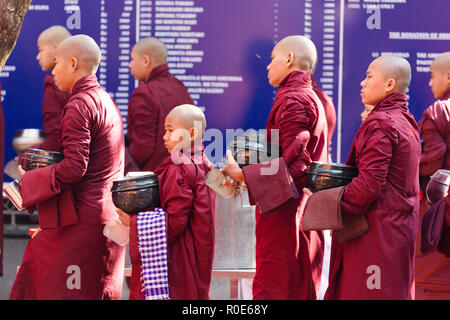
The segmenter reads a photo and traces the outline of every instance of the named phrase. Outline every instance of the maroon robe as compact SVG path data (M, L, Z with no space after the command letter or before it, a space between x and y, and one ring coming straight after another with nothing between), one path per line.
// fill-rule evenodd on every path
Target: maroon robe
M127 132L129 143L128 151L138 167L143 171L154 171L169 155L164 145L163 137L164 135L164 125L167 114L175 107L184 104L194 104L186 88L181 81L172 76L169 71L167 64L164 64L155 68L151 73L147 82L141 82L131 95L128 106L127 125L128 123Z
M424 111L422 118L418 123L419 127L419 132L424 141L423 152L420 159L420 176L430 176L439 169L450 169L450 152L446 152L450 145L450 88L442 99L443 100L438 100Z
M268 141L274 143L275 138L270 130L279 130L279 142L283 158L289 169L290 174L300 196L296 199L292 198L267 214L261 214L258 204L256 208L256 271L253 283L253 299L258 300L267 299L271 300L282 299L315 299L320 282L323 253L323 236L321 232L304 232L300 229L302 217L307 199L303 194L302 190L305 186L305 171L312 161L327 161L328 156L327 147L327 124L323 106L311 87L311 74L301 71L294 71L285 78L280 85L266 124L267 136ZM262 175L258 168L261 164L253 164L242 168L252 204L265 201L264 197L255 200L254 195L259 194L258 189L260 185L272 184L274 188L278 188L279 182L274 180L277 175ZM268 199L276 192L265 195Z
M62 110L70 98L70 93L59 90L54 81L53 75L46 75L44 79L44 93L42 105L43 128L47 138L40 144L39 148L46 150L59 151L59 145Z
M420 161L420 170L421 180L425 182L421 192L424 192L426 183L431 175L439 169L450 169L450 154L446 151L450 146L450 90L448 90L443 99L437 101L424 111L422 119L418 122L419 128L419 132L424 141L424 146ZM416 300L441 299L446 300L450 299L450 259L438 252L434 252L422 253L418 244L416 248L415 273L416 295ZM419 221L419 225L421 225L423 217L428 208L426 196L421 202ZM417 239L417 244L421 243L421 234L419 231Z
M212 273L215 238L214 218L216 193L205 184L205 176L213 168L203 152L203 146L199 145L196 149L197 154L189 157L181 156L189 161L178 165L173 162L170 156L156 169L160 187L161 207L166 211L168 251L168 279L170 300L204 300L209 299L209 292ZM141 276L141 260L138 248L137 223L137 215L132 215L130 221L130 241L129 245L132 270L130 289L130 300L143 300Z
M3 168L4 164L4 118L1 99L1 92L0 95L0 167ZM0 206L0 276L3 276L3 206L4 205ZM3 187L3 185L4 176L2 173L0 176L0 182ZM1 82L0 84L0 92L1 90Z
M329 285L324 299L414 299L414 250L418 227L419 193L418 175L420 154L421 149L417 125L412 115L408 112L406 95L402 93L394 93L381 101L368 116L357 132L346 164L358 167L359 173L345 189L341 202L341 211L346 214L366 214L369 227L368 232L352 240L339 244L333 235L330 263Z
M328 147L329 147L333 136L336 125L336 112L334 104L332 99L325 93L323 91L321 88L319 88L314 78L312 76L312 81L313 89L316 94L319 98L323 105L327 121L327 125L328 137L327 135Z
M61 146L60 151L64 153L64 160L51 166L26 172L21 178L21 191L25 207L38 204L39 226L44 229L33 239L29 240L21 265L11 292L10 299L120 299L122 290L125 247L121 247L103 235L103 229L106 223L114 221L116 214L111 195L112 182L123 177L124 159L124 139L122 121L119 111L113 100L99 85L95 76L91 75L78 80L74 85L71 98L64 108L61 123Z

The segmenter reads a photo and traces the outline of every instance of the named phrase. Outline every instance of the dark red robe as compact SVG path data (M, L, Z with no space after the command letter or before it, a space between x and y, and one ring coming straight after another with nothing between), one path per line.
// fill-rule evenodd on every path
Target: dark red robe
M128 106L127 125L127 132L129 143L128 151L138 167L143 171L154 171L169 155L164 145L163 137L164 135L164 125L167 114L175 107L184 104L194 104L186 88L181 81L172 76L169 71L167 64L164 64L155 68L151 73L147 82L141 82L131 95Z
M320 282L323 252L323 236L321 232L304 232L300 229L302 217L307 199L303 194L302 190L305 186L305 172L312 161L327 161L328 156L327 145L327 124L323 106L312 88L310 73L300 71L294 71L285 78L280 85L266 124L267 140L274 143L275 139L270 130L279 130L279 142L283 158L299 194L299 199L292 198L267 214L261 214L259 206L256 207L256 271L253 283L253 299L258 300L267 299L271 300L280 299L315 299ZM261 164L253 164L242 168L248 188L252 204L264 201L264 196L256 200L254 197L261 185L273 184L273 188L278 188L279 181L275 181L275 175L262 175L257 168ZM265 196L270 199L270 193Z
M196 155L188 157L183 155L183 159L189 159L186 163L176 165L170 156L154 171L159 174L158 178L160 187L161 207L166 211L167 217L168 270L169 295L171 300L204 300L209 299L209 292L212 274L215 238L214 218L215 212L215 192L205 184L205 176L213 168L204 153L200 144L196 149ZM130 300L143 300L141 276L141 260L138 248L137 223L137 215L132 215L130 221L130 241L129 245L132 270L130 289Z
M314 78L312 76L312 83L314 92L316 93L323 105L327 121L327 125L328 137L327 135L328 147L329 147L335 130L336 124L336 112L334 104L332 99L320 88L318 86Z
M46 150L59 151L59 145L62 110L70 98L70 93L59 90L54 81L53 75L46 75L44 79L44 93L42 107L43 128L47 138L41 144L39 148Z
M450 169L450 154L446 151L450 146L450 89L443 98L430 106L424 111L422 119L418 122L419 128L419 132L424 141L424 146L420 161L420 170L421 180L428 181L430 176L439 169ZM438 252L434 252L422 253L418 244L416 248L415 273L416 295L416 300L441 299L446 300L450 299L450 259ZM419 225L421 225L423 217L428 208L425 196L421 203L419 221ZM421 243L421 234L419 231L417 239L417 244ZM425 192L425 182L424 185L422 192Z
M0 167L3 168L4 164L4 118L1 99L1 92L0 95ZM4 205L0 206L0 276L3 276L3 206ZM3 187L3 174L1 174L0 177L0 182ZM1 90L1 82L0 84L0 92Z
M114 221L116 214L111 195L112 182L123 177L124 159L124 139L122 121L119 111L113 100L100 86L95 75L90 75L81 79L74 85L71 98L64 108L61 123L61 146L60 151L64 153L64 160L51 166L26 172L21 179L21 190L25 207L38 204L39 226L44 229L33 239L27 245L21 265L11 292L10 299L120 299L122 290L125 249L103 235L103 229L106 223Z
M340 244L333 235L330 265L329 286L324 299L414 299L414 250L418 227L419 193L418 175L420 154L421 149L417 125L412 115L408 112L406 95L402 93L394 93L381 101L368 116L356 133L347 163L358 168L359 173L345 189L341 202L341 211L346 214L366 214L370 231L354 239Z

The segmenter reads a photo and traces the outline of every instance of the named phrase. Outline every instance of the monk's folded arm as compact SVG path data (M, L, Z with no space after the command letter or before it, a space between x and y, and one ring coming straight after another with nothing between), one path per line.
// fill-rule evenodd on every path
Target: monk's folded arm
M86 173L89 161L91 138L91 132L96 130L90 127L90 120L88 119L92 117L85 103L79 100L70 102L64 109L63 116L61 123L61 146L64 153L64 159L60 162L54 165L55 169L56 180L63 187L72 185L80 181Z
M184 232L188 224L193 205L193 193L191 188L187 184L183 176L180 168L176 165L170 166L162 179L163 183L159 184L163 191L159 191L164 195L164 203L161 204L167 215L168 225L167 236L168 234L168 244L170 244L176 240L176 237Z
M290 173L293 179L296 180L304 175L305 171L311 163L311 158L306 148L310 139L310 135L309 128L311 124L316 122L317 116L314 109L296 101L289 101L284 109L282 119L280 122L280 143L283 156L284 159L289 168Z
M156 146L158 119L159 110L154 102L148 100L148 96L137 90L136 89L130 98L129 105L128 126L128 137L130 145L128 149L129 152L138 166L142 168L152 155Z
M343 212L357 214L364 213L369 208L371 204L377 200L386 182L387 175L392 155L392 142L382 129L376 127L375 129L366 131L367 140L365 147L360 153L358 163L358 168L359 172L358 177L354 178L351 183L346 186L341 202L341 208Z
M421 135L424 140L424 145L423 150L420 161L420 174L425 176L433 174L434 172L442 166L443 158L447 149L447 143L442 137L437 130L432 120L424 114L424 118L420 122L420 131ZM430 163L437 161L436 166L430 165Z

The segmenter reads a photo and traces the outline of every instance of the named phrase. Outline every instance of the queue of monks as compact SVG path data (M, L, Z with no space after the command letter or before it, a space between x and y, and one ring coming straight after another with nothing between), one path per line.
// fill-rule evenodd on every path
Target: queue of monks
M132 268L129 299L209 300L215 244L215 192L205 184L206 176L213 168L205 153L202 139L207 123L204 113L196 107L183 83L171 75L167 63L167 50L163 42L155 38L142 39L133 47L129 69L139 85L129 98L126 140L120 113L113 99L100 85L95 76L101 60L100 47L87 35L71 35L63 26L53 26L43 31L37 41L39 53L37 59L43 71L52 72L44 78L43 125L47 137L40 148L62 152L65 158L57 164L25 172L19 165L21 193L24 206L32 213L37 206L40 227L29 241L9 299L121 299L126 249L103 235L104 226L118 219L129 228L129 251ZM361 73L362 122L356 134L346 164L357 167L358 174L333 201L343 215L365 218L369 227L363 233L341 242L332 232L328 285L323 299L450 299L450 196L440 201L440 209L446 212L438 249L426 254L420 251L422 217L431 207L423 195L430 176L439 169L450 169L450 155L447 151L450 141L450 51L438 56L432 64L430 86L437 101L427 108L418 124L408 109L406 92L412 80L410 63L401 57L382 56L374 60ZM318 61L316 46L308 37L295 35L284 38L274 46L267 69L269 83L278 89L266 123L267 142L277 139L281 155L268 163L254 163L241 168L228 151L222 173L234 182L246 183L251 204L256 206L256 267L252 291L254 300L318 300L321 283L325 242L323 230L303 231L302 220L308 200L322 195L305 189L305 173L313 161L329 161L329 147L335 126L336 116L333 102L317 85L313 77ZM164 234L158 242L147 243L144 213L129 215L114 206L111 194L111 183L134 171L151 171L158 175L161 208L149 208ZM148 250L155 250L164 273L148 262ZM277 172L266 173L265 168L274 165Z

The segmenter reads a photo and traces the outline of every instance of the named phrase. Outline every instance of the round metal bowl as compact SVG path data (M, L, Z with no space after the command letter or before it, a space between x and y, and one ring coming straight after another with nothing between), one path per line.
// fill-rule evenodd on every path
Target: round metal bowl
M233 141L228 147L232 152L234 158L240 167L242 168L250 164L254 164L271 160L276 157L280 157L281 153L276 154L272 154L272 149L270 143L263 143L256 141L251 141L248 137L236 137Z
M306 172L306 187L313 192L315 192L326 189L344 186L350 183L354 177L358 176L358 169L354 167L343 164L316 162L313 161L310 167Z
M450 182L450 171L448 170L440 169L434 173L431 177L426 189L426 196L428 201L432 204L447 196L449 188Z
M12 145L17 154L20 154L30 147L40 144L45 140L46 136L43 130L37 129L21 129L16 131L16 133L13 138Z
M112 197L114 205L118 208L129 214L135 214L144 210L160 206L159 188L158 175L154 174L145 175L136 177L127 177L113 182L112 190Z
M61 161L64 159L64 155L62 153L51 151L32 148L27 148L21 157L21 164L24 170L27 171L48 166Z

